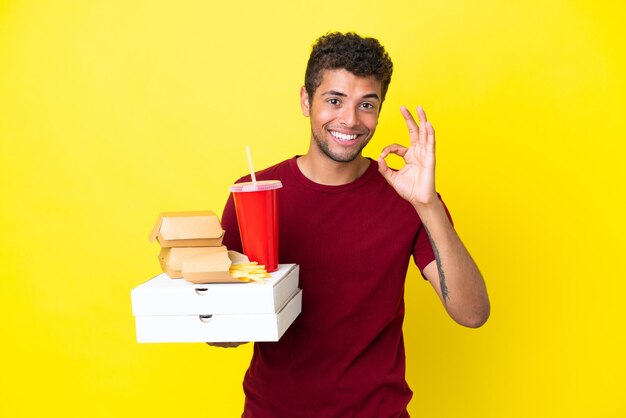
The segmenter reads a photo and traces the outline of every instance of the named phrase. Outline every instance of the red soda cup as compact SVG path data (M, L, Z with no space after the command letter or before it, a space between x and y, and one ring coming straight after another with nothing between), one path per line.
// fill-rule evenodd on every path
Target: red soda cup
M237 183L229 188L233 194L238 224L244 253L251 260L265 266L266 271L271 272L278 270L278 189L282 187L282 183L277 180Z

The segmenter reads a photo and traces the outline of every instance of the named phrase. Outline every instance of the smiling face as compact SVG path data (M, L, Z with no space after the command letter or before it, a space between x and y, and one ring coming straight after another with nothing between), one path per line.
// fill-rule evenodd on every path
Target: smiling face
M348 163L360 156L362 150L370 140L376 129L381 102L381 83L373 77L359 77L344 69L324 70L322 82L315 91L312 101L305 89L301 88L301 103L303 114L310 118L312 136L311 151L316 151L336 162Z

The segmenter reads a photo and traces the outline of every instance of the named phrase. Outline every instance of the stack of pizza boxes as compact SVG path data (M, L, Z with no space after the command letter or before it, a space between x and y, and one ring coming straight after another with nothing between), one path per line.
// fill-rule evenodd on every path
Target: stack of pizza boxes
M299 265L293 264L280 264L278 270L257 281L243 281L233 276L232 272L249 261L245 255L227 249L221 242L225 233L217 216L212 211L195 211L191 212L165 212L160 214L150 235L150 240L159 242L161 249L158 258L163 272L132 290L131 297L138 342L224 342L277 341L300 313L302 296L298 284Z

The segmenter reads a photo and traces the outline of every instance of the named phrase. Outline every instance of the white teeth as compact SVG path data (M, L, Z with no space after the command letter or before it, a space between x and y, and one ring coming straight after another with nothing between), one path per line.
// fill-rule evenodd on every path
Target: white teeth
M355 139L358 135L356 134L350 135L339 133L340 132L331 131L331 134L336 138L343 141L349 141Z

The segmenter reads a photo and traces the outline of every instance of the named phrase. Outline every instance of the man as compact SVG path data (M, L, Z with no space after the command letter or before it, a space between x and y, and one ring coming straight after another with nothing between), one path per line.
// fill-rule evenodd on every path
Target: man
M478 328L488 319L490 306L484 282L477 267L457 235L435 188L435 133L422 108L418 108L419 127L407 108L400 109L409 130L410 148L396 144L385 147L376 162L360 154L374 134L392 72L392 61L377 40L350 34L331 33L317 40L310 57L301 94L301 108L311 125L310 147L306 154L292 158L258 173L257 180L280 180L284 186L279 193L279 262L300 264L300 286L303 290L302 312L278 343L256 343L252 360L243 382L246 397L244 417L407 417L406 407L413 394L405 381L405 356L402 331L404 312L404 284L410 256L436 291L449 315L460 324ZM242 249L231 195L221 219L226 233L223 243L230 249ZM402 156L406 164L398 171L388 168L384 158L390 154Z

